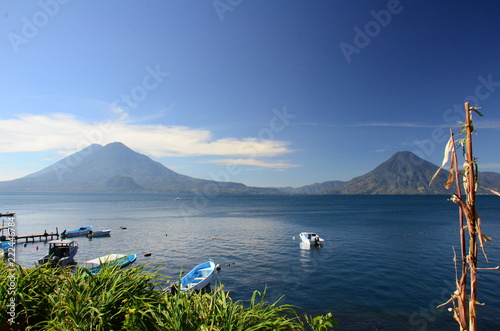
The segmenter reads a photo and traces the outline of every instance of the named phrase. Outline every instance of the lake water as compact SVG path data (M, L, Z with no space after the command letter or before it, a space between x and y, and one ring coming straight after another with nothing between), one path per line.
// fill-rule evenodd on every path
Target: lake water
M137 253L137 263L164 263L163 273L176 278L182 268L186 270L209 258L222 266L218 276L234 299L249 299L253 291L267 289L269 302L285 295L281 302L298 306L303 311L314 314L332 311L339 324L336 330L457 330L458 326L446 308L435 309L437 305L447 300L454 289L453 245L459 254L458 216L457 207L444 196L341 196L189 195L176 196L161 194L0 194L0 212L16 212L16 230L19 235L74 229L91 224L95 230L112 228L111 237L88 239L84 237L77 238L80 248L77 258L79 262L111 253ZM478 307L479 328L485 330L500 329L500 271L480 271L478 283L478 299L487 305ZM495 196L478 196L478 209L482 219L484 233L498 240L500 236L500 198ZM16 261L30 265L48 251L45 243L18 244ZM302 247L297 235L304 231L317 232L325 241L322 248ZM479 258L481 267L493 267L500 264L500 250L497 244L487 244L489 263ZM144 257L144 253L152 253L150 257Z

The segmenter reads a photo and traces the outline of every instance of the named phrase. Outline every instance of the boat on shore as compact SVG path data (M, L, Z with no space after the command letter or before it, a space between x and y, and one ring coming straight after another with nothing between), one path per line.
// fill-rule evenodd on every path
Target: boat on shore
M312 245L320 246L324 239L320 238L316 233L308 232L301 232L299 236L302 242L305 243Z
M216 264L211 260L209 260L200 264L196 266L184 276L180 279L180 287L178 283L172 284L171 290L189 291L200 290L209 285L214 275L214 271L216 270Z
M111 229L108 229L104 230L95 230L97 231L90 230L87 234L86 236L90 239L96 237L110 236Z
M63 267L75 265L77 264L74 258L78 251L78 246L76 242L72 240L54 240L49 242L49 249L48 254L43 257L42 259L38 260L38 264L50 263L54 266L59 266Z
M92 226L83 226L85 227L80 227L79 229L68 231L64 230L61 234L61 237L64 238L69 238L74 237L83 236L87 235L92 228Z
M138 255L134 254L129 255L119 254L110 254L95 259L89 260L84 263L85 267L89 269L92 274L96 274L101 271L102 267L109 266L119 266L120 269L125 267L136 261Z
M0 251L0 259L9 260L9 256L12 256L15 252L16 251L11 251L11 247L15 246L14 245L14 244L10 242L5 242L7 243L2 243Z

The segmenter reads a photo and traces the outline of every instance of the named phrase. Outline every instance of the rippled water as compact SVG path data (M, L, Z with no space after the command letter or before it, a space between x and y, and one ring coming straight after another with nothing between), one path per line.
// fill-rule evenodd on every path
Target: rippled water
M79 262L111 253L138 253L138 263L165 263L163 273L176 278L181 268L188 269L210 257L223 267L218 276L234 299L249 299L253 290L267 290L269 300L275 300L285 294L281 302L299 306L304 311L311 313L333 312L339 323L338 330L455 330L458 326L446 308L435 309L437 305L447 300L454 289L453 245L459 252L457 208L443 196L259 196L219 195L210 197L189 195L177 196L168 195L86 194L47 195L1 194L0 210L17 212L16 230L19 235L76 228L92 224L95 230L112 228L111 238L77 238L80 248L77 258ZM480 271L478 300L487 304L478 308L480 329L497 329L500 325L500 299L497 294L500 284L500 271ZM500 197L480 196L478 201L484 233L495 238L500 238ZM46 253L48 247L43 243L18 244L17 260L28 265ZM327 240L320 249L300 246L298 234L303 231L314 231ZM489 264L480 258L481 267L492 267L500 264L500 251L497 245L487 245ZM144 253L152 253L151 257L144 257Z

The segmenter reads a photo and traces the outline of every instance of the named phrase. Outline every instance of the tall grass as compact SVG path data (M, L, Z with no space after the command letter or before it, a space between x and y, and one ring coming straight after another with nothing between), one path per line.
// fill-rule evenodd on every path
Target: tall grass
M99 274L91 274L87 269L79 268L75 274L66 269L55 269L44 266L24 269L16 264L14 277L16 285L15 294L8 293L6 286L0 286L0 306L5 307L14 298L16 311L15 324L9 324L9 317L3 309L0 313L0 323L4 330L178 330L329 330L336 324L330 313L324 316L299 316L292 307L278 302L266 303L265 292L255 291L249 301L233 301L221 285L209 293L189 293L181 292L170 294L164 292L153 284L165 282L165 277L161 275L159 267L147 272L141 265L119 271L117 266L104 267ZM6 263L0 262L0 280L4 283L11 269Z

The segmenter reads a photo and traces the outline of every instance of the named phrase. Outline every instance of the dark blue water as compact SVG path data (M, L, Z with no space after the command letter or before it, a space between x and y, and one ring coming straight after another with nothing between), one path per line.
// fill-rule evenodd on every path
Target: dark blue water
M206 259L211 258L223 267L218 276L234 299L249 299L253 291L266 289L269 302L285 295L281 302L298 306L303 311L314 314L332 311L339 323L338 330L455 330L459 327L446 308L435 309L437 305L447 300L454 289L453 247L459 252L457 208L443 196L280 196L186 195L180 196L162 195L51 194L47 195L1 194L1 212L12 211L17 213L16 230L19 235L76 228L92 224L95 230L112 228L111 238L77 238L80 248L77 261L82 261L111 253L136 253L139 257L137 263L164 263L163 273L176 278L181 268L188 269ZM500 328L500 271L480 271L478 300L487 305L478 307L479 327L484 330ZM477 203L485 234L498 240L500 236L500 197L480 196ZM29 244L17 248L17 261L29 265L46 253L48 247L43 243ZM302 247L297 235L304 231L314 231L327 240L321 248ZM489 263L480 258L480 267L493 267L500 264L500 248L495 244L487 244ZM144 253L152 253L151 257L144 257Z

